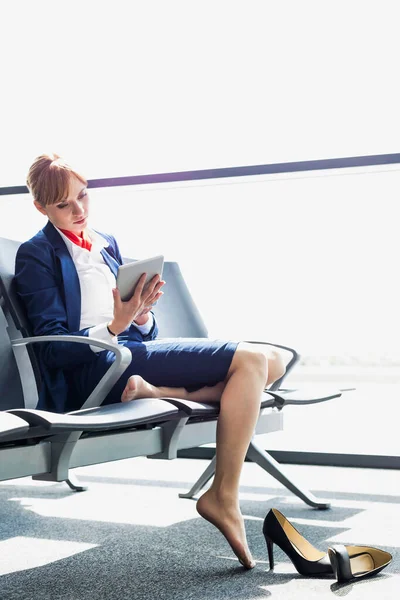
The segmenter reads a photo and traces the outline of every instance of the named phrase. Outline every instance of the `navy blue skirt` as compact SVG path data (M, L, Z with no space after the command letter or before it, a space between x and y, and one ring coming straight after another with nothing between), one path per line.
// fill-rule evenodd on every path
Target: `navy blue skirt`
M217 384L226 378L234 354L239 342L222 340L214 340L198 338L175 338L173 339L159 339L143 342L128 340L122 344L132 352L132 360L129 366L110 392L103 404L107 404L119 402L128 378L132 375L139 375L154 386L183 387L190 391ZM76 410L80 408L85 400L114 361L114 353L106 351L96 354L93 363L84 365L81 370L75 371L69 379L70 390L74 392L69 394L70 401L67 410Z

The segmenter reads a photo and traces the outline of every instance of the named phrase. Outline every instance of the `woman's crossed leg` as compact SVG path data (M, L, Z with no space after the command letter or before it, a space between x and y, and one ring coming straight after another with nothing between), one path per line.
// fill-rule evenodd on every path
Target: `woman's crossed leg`
M205 387L193 392L188 392L183 388L153 386L137 375L130 377L122 396L122 401L128 401L143 397L173 397L195 401L220 401L220 410L217 426L215 475L211 486L200 498L197 503L197 509L200 515L219 529L223 534L241 563L247 568L253 568L255 564L247 543L244 522L239 505L239 480L248 447L253 435L259 412L261 395L265 387L282 376L285 370L285 364L280 354L273 352L266 354L250 344L240 343L235 352L225 381L211 387Z

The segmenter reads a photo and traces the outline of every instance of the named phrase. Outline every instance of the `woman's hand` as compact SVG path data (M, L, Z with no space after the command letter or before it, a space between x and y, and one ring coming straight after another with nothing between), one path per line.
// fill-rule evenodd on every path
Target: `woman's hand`
M140 325L147 321L148 316L144 321L143 318L151 309L153 304L163 295L161 288L166 282L161 280L159 275L155 275L145 286L146 273L143 273L137 284L133 295L131 299L127 301L122 301L118 289L113 289L114 307L114 313L113 320L108 324L110 329L115 335L119 335L123 331L129 327L133 321Z

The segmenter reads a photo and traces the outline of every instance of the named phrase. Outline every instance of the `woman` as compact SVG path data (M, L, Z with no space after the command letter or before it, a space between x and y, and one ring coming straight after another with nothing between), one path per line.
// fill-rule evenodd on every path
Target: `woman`
M21 245L16 258L16 285L35 335L82 335L125 345L132 352L132 363L108 396L105 402L131 401L137 398L170 396L197 401L221 401L217 430L216 469L212 485L196 503L199 514L216 526L224 535L241 563L250 570L255 564L247 544L244 524L239 505L239 480L242 467L259 413L261 393L266 386L282 376L285 367L281 356L275 352L268 355L245 343L216 340L157 340L157 325L151 307L161 296L164 282L157 276L145 287L143 275L130 301L122 302L115 284L115 273L122 260L115 238L107 234L101 234L88 227L89 203L86 179L57 155L41 155L34 161L28 173L27 184L33 196L35 208L48 218L46 226L30 240ZM38 408L61 412L78 409L109 367L114 354L94 346L62 342L42 344L38 352L43 378Z

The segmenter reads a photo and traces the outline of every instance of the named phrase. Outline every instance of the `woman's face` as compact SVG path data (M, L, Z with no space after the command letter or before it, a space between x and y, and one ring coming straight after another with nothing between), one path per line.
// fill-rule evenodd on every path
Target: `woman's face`
M87 223L89 208L89 199L87 189L83 183L75 177L71 177L67 198L56 204L48 205L44 207L34 200L35 207L43 214L46 215L52 224L58 228L68 230L78 234L87 227Z

